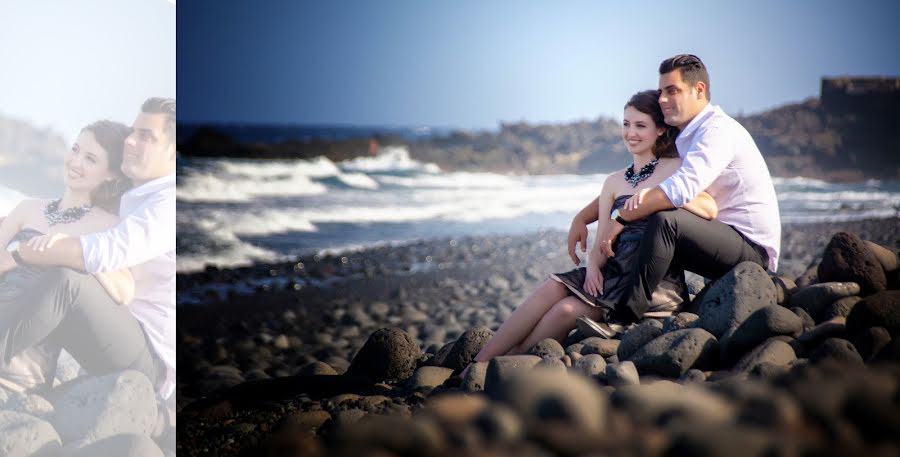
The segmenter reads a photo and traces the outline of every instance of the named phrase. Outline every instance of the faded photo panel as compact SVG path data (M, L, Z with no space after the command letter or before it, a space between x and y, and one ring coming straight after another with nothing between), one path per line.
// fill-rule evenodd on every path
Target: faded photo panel
M99 0L63 1L39 0L0 3L0 248L0 456L175 456L176 314L175 174L176 170L176 0Z

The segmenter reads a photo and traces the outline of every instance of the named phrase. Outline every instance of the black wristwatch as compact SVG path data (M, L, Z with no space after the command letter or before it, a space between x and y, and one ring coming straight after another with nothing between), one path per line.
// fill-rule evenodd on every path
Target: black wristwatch
M629 225L629 221L626 220L620 216L619 209L614 209L610 215L610 219L615 221L623 225Z
M14 250L10 251L9 251L11 256L17 265L21 266L25 266L26 262L22 259L17 249Z

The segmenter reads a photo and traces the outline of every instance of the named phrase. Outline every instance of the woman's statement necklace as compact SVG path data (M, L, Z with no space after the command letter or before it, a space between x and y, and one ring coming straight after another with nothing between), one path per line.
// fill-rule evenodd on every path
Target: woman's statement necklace
M624 176L625 180L634 188L641 182L650 177L653 173L659 160L654 159L641 168L639 172L635 175L634 168L634 164L628 167Z
M93 207L93 204L86 204L79 207L73 207L60 211L59 206L61 202L60 198L49 203L45 209L44 212L49 225L66 224L75 222L81 219L90 212Z

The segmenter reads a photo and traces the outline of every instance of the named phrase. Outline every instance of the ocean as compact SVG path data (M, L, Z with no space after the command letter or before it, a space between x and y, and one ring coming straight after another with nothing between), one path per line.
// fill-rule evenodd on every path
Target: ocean
M606 174L574 175L517 176L482 172L444 172L435 165L412 160L404 147L384 147L376 156L335 163L323 157L312 160L180 160L178 174L178 271L185 272L201 270L207 265L226 267L291 259L300 255L347 252L377 245L409 242L428 238L535 232L542 229L567 230L572 216L598 194ZM783 224L791 224L893 217L900 213L900 182L871 181L848 184L800 178L774 178Z

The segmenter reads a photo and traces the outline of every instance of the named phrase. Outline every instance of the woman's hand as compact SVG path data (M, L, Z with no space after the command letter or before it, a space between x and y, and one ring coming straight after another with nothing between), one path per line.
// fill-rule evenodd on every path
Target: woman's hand
M36 251L41 252L52 247L57 242L63 239L69 238L69 235L61 233L55 233L53 234L36 236L29 239L25 244Z
M586 269L586 276L583 288L590 294L595 297L599 297L603 295L603 284L604 280L600 266L588 265Z

